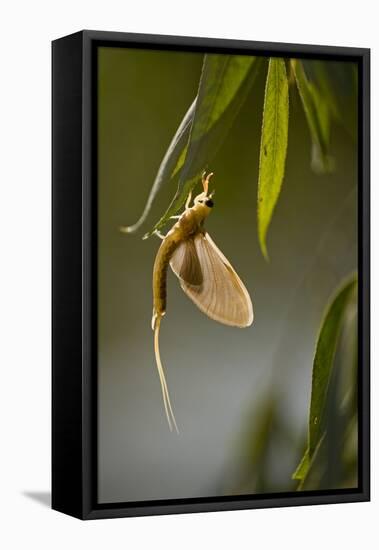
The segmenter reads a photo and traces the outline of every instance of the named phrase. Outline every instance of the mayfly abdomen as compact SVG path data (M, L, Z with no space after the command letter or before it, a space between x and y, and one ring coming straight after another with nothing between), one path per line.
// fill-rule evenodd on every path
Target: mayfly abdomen
M180 243L180 241L173 234L164 239L160 247L155 260L153 272L153 291L154 315L163 316L166 310L167 282L167 272L170 260L173 254Z

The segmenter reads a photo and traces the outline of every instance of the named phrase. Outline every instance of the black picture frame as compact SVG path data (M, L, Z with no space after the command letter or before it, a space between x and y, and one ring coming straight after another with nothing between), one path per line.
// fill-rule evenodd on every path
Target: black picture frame
M228 40L91 31L82 31L54 41L52 45L52 139L53 224L52 357L52 508L82 519L88 519L289 506L366 501L370 499L370 205L370 53L369 49ZM340 59L357 61L359 69L359 120L358 167L359 171L358 222L359 255L358 262L359 306L359 369L358 392L359 420L359 487L355 489L294 493L135 502L101 505L97 503L97 381L96 370L97 348L97 209L96 156L97 137L96 104L97 48L102 45L173 50L279 56L294 55L301 58Z

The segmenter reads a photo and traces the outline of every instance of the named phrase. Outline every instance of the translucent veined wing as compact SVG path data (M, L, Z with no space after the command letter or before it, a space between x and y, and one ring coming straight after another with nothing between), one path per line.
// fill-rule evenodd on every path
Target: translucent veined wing
M197 286L201 285L203 281L203 276L198 256L194 242L192 238L181 243L175 251L170 261L170 265L175 274L182 280L189 284Z
M253 321L253 309L251 300L248 292L241 280L227 259L217 247L208 234L199 233L192 239L181 244L175 253L171 261L171 267L179 278L182 289L201 310L209 317L223 324L240 327L246 327L251 325ZM192 240L202 272L202 283L197 285L192 283L180 276L181 271L178 267L192 261L193 251L187 252Z

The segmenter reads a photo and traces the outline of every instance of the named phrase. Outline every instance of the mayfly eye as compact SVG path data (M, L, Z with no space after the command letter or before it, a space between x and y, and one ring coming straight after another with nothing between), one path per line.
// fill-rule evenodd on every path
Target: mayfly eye
M212 208L214 205L214 203L212 199L208 199L205 203L207 207Z

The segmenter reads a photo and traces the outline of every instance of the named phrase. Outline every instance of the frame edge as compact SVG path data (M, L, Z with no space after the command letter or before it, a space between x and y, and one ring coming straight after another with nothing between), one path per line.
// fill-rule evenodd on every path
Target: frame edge
M82 71L83 67L82 52L82 32L52 42L52 321L52 509L80 518L83 518L82 493L82 388L82 181Z

